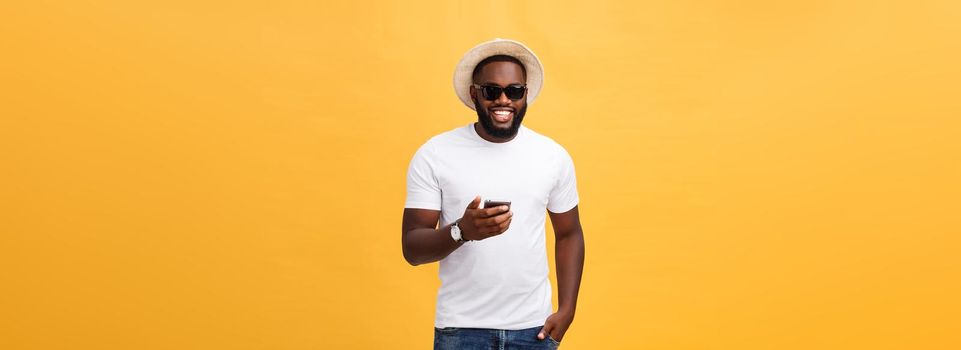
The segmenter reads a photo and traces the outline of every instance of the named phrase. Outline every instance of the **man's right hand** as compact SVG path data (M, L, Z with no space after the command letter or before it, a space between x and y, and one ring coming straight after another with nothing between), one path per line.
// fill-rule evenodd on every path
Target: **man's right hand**
M479 209L481 199L478 195L468 206L458 224L460 228L463 239L468 240L481 240L498 235L506 231L509 227L512 217L512 213L507 206L499 206L491 208Z

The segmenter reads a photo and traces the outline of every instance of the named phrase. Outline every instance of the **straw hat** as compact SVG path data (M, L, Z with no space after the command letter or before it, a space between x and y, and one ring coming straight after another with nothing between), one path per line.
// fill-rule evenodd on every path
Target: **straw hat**
M526 84L528 89L526 98L528 104L533 103L540 91L543 83L543 68L537 56L523 44L517 41L497 38L480 44L469 50L462 58L457 65L454 74L453 81L455 92L462 102L471 109L476 108L470 97L469 89L473 83L472 76L473 70L479 62L489 57L497 55L507 55L518 59L525 67L527 78Z

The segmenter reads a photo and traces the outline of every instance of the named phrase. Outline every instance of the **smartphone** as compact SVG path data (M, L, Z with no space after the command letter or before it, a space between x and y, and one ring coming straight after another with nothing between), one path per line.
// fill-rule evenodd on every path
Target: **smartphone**
M507 206L509 211L511 203L510 201L494 200L485 200L484 204L484 208L491 208L499 206Z

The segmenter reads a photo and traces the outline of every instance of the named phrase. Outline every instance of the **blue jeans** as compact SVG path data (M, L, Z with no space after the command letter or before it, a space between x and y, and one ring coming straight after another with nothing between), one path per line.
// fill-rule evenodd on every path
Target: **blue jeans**
M452 327L442 328L435 328L434 337L434 350L440 350L524 350L557 349L561 344L548 335L542 340L538 339L537 335L543 327L539 326L531 328L518 330L506 330L475 328L456 328Z

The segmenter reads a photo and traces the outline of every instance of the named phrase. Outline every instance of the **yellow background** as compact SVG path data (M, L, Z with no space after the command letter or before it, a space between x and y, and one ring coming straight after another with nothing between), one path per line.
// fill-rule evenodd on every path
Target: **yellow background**
M0 14L0 349L425 349L431 345L437 264L410 267L401 256L400 231L406 167L415 149L433 135L471 122L477 117L456 99L450 84L454 64L469 47L497 36L523 40L541 57L547 83L524 123L564 144L576 161L588 259L576 319L563 344L568 349L961 349L961 220L959 216L961 137L961 5L954 1L752 1L576 2L526 1L351 2L346 1L4 1Z

